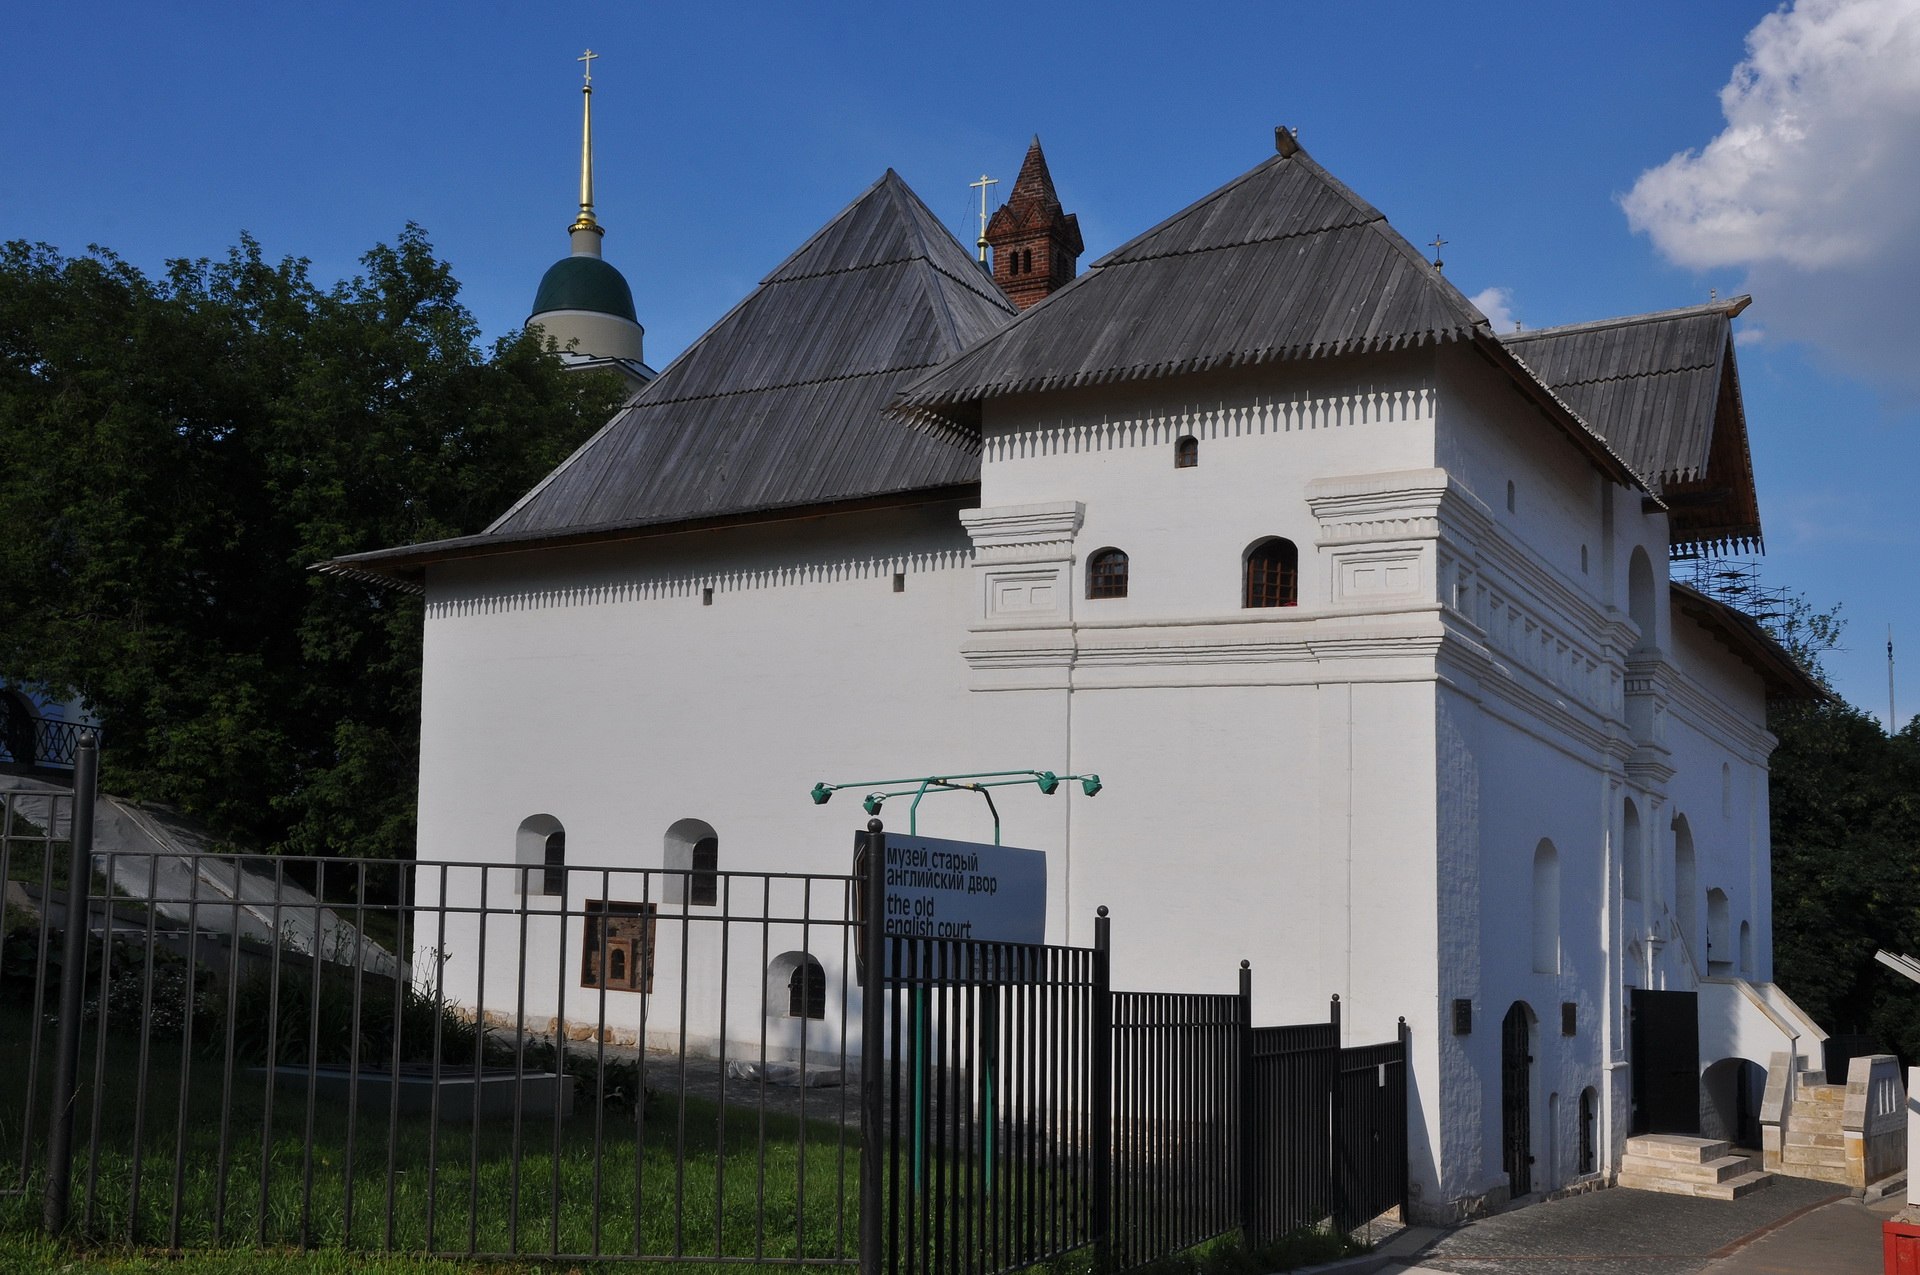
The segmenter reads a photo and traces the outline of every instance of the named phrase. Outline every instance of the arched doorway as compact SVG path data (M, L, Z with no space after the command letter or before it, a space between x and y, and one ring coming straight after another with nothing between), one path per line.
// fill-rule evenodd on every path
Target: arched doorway
M1525 1001L1516 1001L1508 1011L1502 1026L1502 1164L1509 1177L1511 1198L1519 1198L1532 1192L1531 1070L1533 1013Z
M1724 1058L1707 1067L1701 1078L1701 1136L1730 1141L1736 1146L1749 1150L1761 1147L1760 1107L1766 1084L1766 1069L1747 1058Z

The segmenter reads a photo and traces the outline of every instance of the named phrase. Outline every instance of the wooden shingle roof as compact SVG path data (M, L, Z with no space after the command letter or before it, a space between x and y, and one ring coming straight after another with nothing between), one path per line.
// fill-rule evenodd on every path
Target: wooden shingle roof
M1498 342L1483 314L1372 207L1287 139L1275 155L1094 263L1087 272L987 340L906 387L895 412L932 432L976 443L982 402L1008 395L1139 380L1271 362L1467 342L1507 374L1568 438L1614 479L1640 488L1639 476Z
M883 413L901 384L995 331L1016 313L999 289L897 174L890 170L776 268L759 286L635 396L593 437L481 535L340 558L328 568L351 574L412 575L429 560L674 524L703 524L737 515L835 505L978 483L978 458L968 447L902 425Z
M1730 325L1751 299L1741 296L1702 305L1648 314L1502 335L1501 340L1651 483L1669 506L1674 548L1696 552L1746 551L1761 546L1761 529Z

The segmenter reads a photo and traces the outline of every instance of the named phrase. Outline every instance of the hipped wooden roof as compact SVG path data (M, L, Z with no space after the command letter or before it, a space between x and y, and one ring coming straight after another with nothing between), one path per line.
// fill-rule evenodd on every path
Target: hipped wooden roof
M1635 470L1647 476L1669 506L1672 546L1685 553L1750 552L1762 548L1762 535L1730 325L1751 299L1740 296L1704 305L1644 315L1501 335L1504 343L1614 447Z
M1296 147L1286 149L1094 263L1088 272L979 345L916 381L903 392L897 412L934 432L977 442L981 402L1007 395L1148 379L1239 366L1466 341L1509 376L1568 438L1614 479L1641 488L1639 476L1495 339L1484 315L1371 206Z
M481 535L346 557L327 566L343 574L416 576L426 562L553 541L573 542L667 524L702 524L729 517L847 505L919 491L935 497L978 481L978 456L953 441L903 427L883 414L901 384L1007 323L1015 308L897 174L891 170L770 273L755 290L645 387L589 441Z

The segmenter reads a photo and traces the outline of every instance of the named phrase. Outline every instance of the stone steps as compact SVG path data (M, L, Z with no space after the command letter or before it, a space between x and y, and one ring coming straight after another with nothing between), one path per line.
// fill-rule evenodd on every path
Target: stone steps
M1748 1157L1731 1155L1728 1142L1675 1135L1646 1135L1629 1138L1618 1176L1620 1187L1725 1200L1738 1199L1771 1183L1771 1174L1757 1170Z

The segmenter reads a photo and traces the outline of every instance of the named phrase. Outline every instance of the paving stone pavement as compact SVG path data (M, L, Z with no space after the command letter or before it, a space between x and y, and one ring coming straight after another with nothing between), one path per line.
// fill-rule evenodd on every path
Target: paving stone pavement
M1409 1271L1478 1275L1697 1275L1728 1255L1729 1247L1846 1193L1830 1183L1776 1176L1771 1186L1737 1201L1718 1201L1615 1188L1524 1207L1473 1222L1444 1235ZM1852 1275L1845 1266L1810 1269L1806 1275Z

